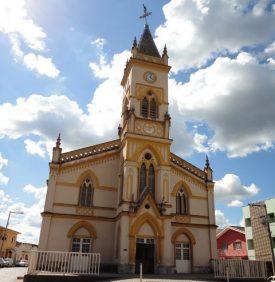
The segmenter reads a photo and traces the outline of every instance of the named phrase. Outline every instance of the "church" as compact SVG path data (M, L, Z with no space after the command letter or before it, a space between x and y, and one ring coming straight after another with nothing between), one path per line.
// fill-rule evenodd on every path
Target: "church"
M211 167L207 158L203 169L196 167L170 151L172 141L169 134L171 122L168 99L168 75L171 68L168 63L168 53L165 45L161 56L155 44L148 25L146 21L140 40L132 42L131 57L126 63L121 82L123 97L120 122L117 139L67 152L62 152L60 136L58 137L49 166L49 177L47 181L47 192L44 210L42 214L42 224L39 243L39 251L55 251L93 253L101 253L101 271L111 270L121 273L137 273L142 262L144 273L177 273L208 272L211 267L211 260L217 258L215 213L214 204L214 185Z

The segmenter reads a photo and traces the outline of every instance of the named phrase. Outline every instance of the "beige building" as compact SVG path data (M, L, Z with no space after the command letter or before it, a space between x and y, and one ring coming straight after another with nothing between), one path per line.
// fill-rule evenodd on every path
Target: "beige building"
M121 116L121 122L118 128L119 139L68 152L62 153L59 137L53 151L48 182L48 186L39 244L39 250L46 250L101 253L102 270L116 269L120 272L134 273L142 261L144 272L164 273L185 272L203 272L209 270L211 259L216 258L216 228L214 210L214 184L211 169L207 160L203 171L171 152L170 147L173 141L169 138L170 120L168 98L168 74L171 68L168 64L168 54L165 46L161 57L154 42L147 23L138 44L134 39L131 56L125 67L121 83L124 93Z
M20 233L14 230L0 226L0 257L7 258L14 258L15 254L15 250L17 237Z
M32 251L37 251L38 247L36 244L27 243L21 242L16 242L15 253L15 260L17 261L23 259L21 260L26 260L28 261L30 257Z

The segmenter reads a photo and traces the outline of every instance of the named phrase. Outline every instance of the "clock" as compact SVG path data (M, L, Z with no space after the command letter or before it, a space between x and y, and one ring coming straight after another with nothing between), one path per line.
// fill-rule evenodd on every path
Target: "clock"
M145 73L144 76L146 81L151 83L155 81L156 81L156 75L152 72L149 71Z
M143 127L144 132L148 134L154 134L155 132L155 127L151 124L145 123Z

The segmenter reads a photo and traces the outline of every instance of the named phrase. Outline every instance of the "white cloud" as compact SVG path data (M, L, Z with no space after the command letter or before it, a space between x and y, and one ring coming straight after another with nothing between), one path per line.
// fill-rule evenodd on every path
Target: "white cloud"
M239 200L232 200L229 204L228 202L228 206L231 207L242 207L243 206L243 202Z
M9 178L6 176L1 172L0 173L0 184L5 185L9 182Z
M29 139L25 139L27 140L24 140L25 148L27 152L28 153L32 155L37 155L43 158L45 157L46 150L45 145L46 144L42 141L41 140L37 142L34 141Z
M43 187L38 188L30 184L27 185L23 187L24 192L32 194L35 198L35 199L40 200L41 196L45 201L46 192L46 188L45 186Z
M2 225L6 222L9 210L15 211L19 211L24 213L23 215L19 215L13 214L11 218L9 227L21 233L18 238L19 241L21 241L33 243L37 243L39 238L40 228L42 219L40 213L43 211L46 193L46 186L42 187L36 187L29 184L24 187L23 190L26 193L33 195L34 199L34 203L30 205L23 202L19 202L14 200L7 194L2 190L0 190L0 194L1 200L4 199L0 204L0 221Z
M215 184L215 197L216 201L224 202L225 203L232 207L233 206L235 207L244 204L240 201L246 199L249 197L252 197L258 194L259 190L259 188L253 183L248 186L246 186L242 184L240 179L237 175L233 174L227 174L221 179L216 181Z
M3 157L1 152L0 151L0 185L5 185L9 182L9 178L3 174L3 172L1 171L3 168L3 167L8 165L8 160Z
M45 40L47 36L41 27L34 23L32 19L29 16L26 7L26 0L10 0L8 1L0 1L0 31L8 36L12 46L12 50L15 56L16 61L18 60L22 61L27 68L41 75L45 75L51 78L56 78L60 71L56 67L52 61L52 58L47 58L41 55L34 54L33 52L26 54L20 45L24 44L26 48L32 49L34 51L46 51L46 47Z
M47 58L40 55L36 55L33 53L28 53L28 54L24 56L24 63L27 67L27 68L31 70L35 70L38 74L43 75L45 75L51 78L55 78L59 75L60 71L57 69L53 63L51 58Z
M20 0L11 0L7 1L0 1L0 31L6 34L11 35L15 34L21 37L31 49L38 50L45 50L45 45L44 40L46 37L46 35L42 28L35 24L31 18L29 17L25 6L27 2Z
M266 8L271 1L258 1L240 0L236 1L220 0L205 1L197 0L172 0L163 7L164 15L166 20L165 23L158 27L156 31L156 44L161 47L167 44L168 49L174 71L195 66L199 67L205 64L210 58L214 58L218 53L237 52L244 46L253 46L259 43L266 43L270 42L274 34L274 26L275 22L274 11L267 11ZM252 5L251 9L247 7Z
M95 45L97 49L98 48L100 51L103 51L103 48L107 41L105 40L107 39L102 38L98 38L91 42L91 45Z
M169 91L170 99L178 106L181 117L173 122L193 121L207 123L214 136L208 140L204 140L204 146L210 146L210 150L217 150L226 151L229 157L236 157L245 156L252 153L272 148L275 141L275 96L274 92L275 86L275 74L270 67L270 64L261 64L250 54L242 52L234 59L220 57L211 65L192 74L189 82L183 84L170 81L170 86L173 91Z
M8 164L8 160L3 157L1 151L0 153L0 170L5 166L9 165Z
M26 98L18 98L14 104L6 103L0 105L0 138L6 137L15 139L32 135L38 136L40 138L36 145L30 141L25 141L26 149L31 152L43 155L42 149L46 146L49 152L51 150L58 133L61 132L62 142L62 147L66 150L88 145L113 138L117 138L117 128L120 120L122 97L123 91L120 85L121 77L129 52L125 51L119 54L116 54L110 64L98 64L101 71L103 80L95 90L92 101L87 106L87 112L83 111L76 102L63 95L52 95L47 97L37 94L33 94Z
M274 41L265 48L264 53L268 55L269 56L273 56L274 58L275 54L275 41Z
M220 227L224 227L230 225L229 220L226 218L224 213L220 210L215 210L216 224Z
M6 206L7 204L12 202L12 200L10 196L6 194L5 194L4 190L0 189L0 197L1 201L0 204L0 208L1 210L5 208L6 208Z

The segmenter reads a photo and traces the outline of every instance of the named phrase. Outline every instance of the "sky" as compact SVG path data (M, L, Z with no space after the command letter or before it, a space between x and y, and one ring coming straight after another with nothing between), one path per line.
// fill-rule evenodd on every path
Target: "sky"
M59 132L61 133L63 152L117 138L117 128L119 123L122 97L121 79L126 60L129 56L134 37L139 38L143 30L144 22L138 18L143 13L142 6L143 2L153 14L148 20L151 32L161 53L165 43L168 49L169 63L172 67L169 77L169 109L172 119L171 136L173 140L172 151L203 169L207 153L214 172L216 220L219 226L243 224L241 207L253 201L274 197L275 139L275 1L265 0L169 0L164 1L140 0L58 0L39 1L33 0L0 0L0 224L5 225L9 211L23 211L24 215L11 215L10 227L20 232L19 241L38 243L41 219L40 213L43 209L48 175L48 164L51 159L51 152Z

